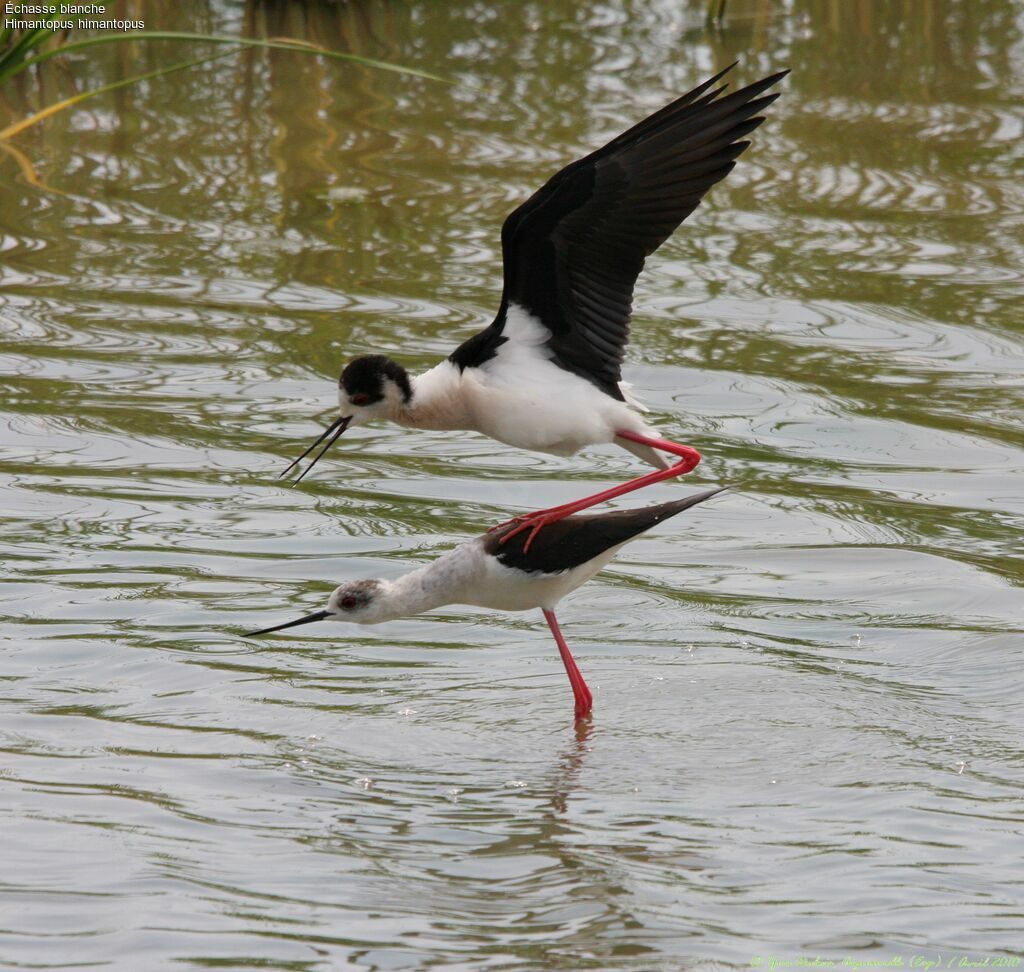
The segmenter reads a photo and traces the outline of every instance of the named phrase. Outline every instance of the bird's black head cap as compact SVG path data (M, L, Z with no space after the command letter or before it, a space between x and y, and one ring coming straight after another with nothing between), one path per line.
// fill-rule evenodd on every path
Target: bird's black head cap
M370 355L357 358L348 363L340 374L339 385L351 400L358 398L361 404L372 404L383 399L385 391L385 382L390 379L399 389L405 401L409 401L412 395L409 377L404 367L385 355Z

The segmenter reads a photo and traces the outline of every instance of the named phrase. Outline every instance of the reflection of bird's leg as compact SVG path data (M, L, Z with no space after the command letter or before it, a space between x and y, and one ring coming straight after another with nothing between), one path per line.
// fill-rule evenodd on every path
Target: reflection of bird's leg
M692 447L626 430L618 430L616 436L679 456L680 460L667 468L643 475L620 485L567 504L518 516L500 525L515 524L514 528L504 535L499 542L503 544L527 528L531 530L523 549L527 553L533 540L543 527L590 507L633 491L692 471L701 461L701 454Z
M542 609L544 616L555 639L574 693L575 703L575 715L579 720L591 710L593 701L591 693L584 680L562 635L554 612L547 609Z
M583 766L586 755L589 750L588 741L594 730L594 720L590 717L576 719L573 727L574 741L572 747L561 757L551 794L551 804L554 810L561 814L566 812L569 798L577 785L578 777Z

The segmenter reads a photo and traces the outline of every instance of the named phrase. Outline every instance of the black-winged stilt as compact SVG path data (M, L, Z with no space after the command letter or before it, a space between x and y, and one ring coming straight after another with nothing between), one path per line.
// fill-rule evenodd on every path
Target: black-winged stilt
M511 523L458 546L429 564L393 580L367 579L340 585L332 594L325 609L289 622L245 634L248 638L318 621L344 621L367 625L418 614L443 605L457 603L510 611L541 609L555 639L574 693L576 716L583 716L592 708L592 696L559 629L554 610L560 599L586 582L614 558L623 545L664 520L706 500L727 488L722 487L673 501L643 508L595 515L567 517L550 526L529 547L520 534L502 542L518 531Z
M496 319L431 370L411 379L402 365L382 355L361 356L345 365L339 380L339 417L282 475L291 471L322 442L327 442L295 481L300 481L347 428L383 418L413 428L474 430L516 447L569 456L587 445L615 442L655 467L656 471L569 504L517 517L505 540L531 527L527 547L540 528L588 507L639 488L691 471L701 461L697 450L655 436L638 412L643 408L622 385L620 370L628 338L634 285L646 259L697 206L707 191L729 173L749 142L743 139L765 120L757 115L779 96L764 93L789 72L778 72L728 96L717 84L729 67L590 154L564 168L507 218L501 231L505 283ZM679 457L671 466L660 452Z

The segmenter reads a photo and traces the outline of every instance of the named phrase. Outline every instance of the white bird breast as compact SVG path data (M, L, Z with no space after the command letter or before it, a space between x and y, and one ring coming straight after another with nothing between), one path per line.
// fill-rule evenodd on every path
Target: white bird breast
M501 564L496 558L484 552L482 542L478 541L477 551L479 555L472 581L464 590L461 603L507 611L524 611L539 608L553 609L562 598L588 581L613 559L619 547L605 552L587 563L556 573L527 572Z
M616 401L585 379L566 371L553 362L545 343L551 334L535 317L515 305L509 305L503 334L509 339L499 349L497 355L478 369L467 369L465 395L477 430L512 446L569 456L587 445L613 442L617 429L643 430L645 426L641 418L625 403Z

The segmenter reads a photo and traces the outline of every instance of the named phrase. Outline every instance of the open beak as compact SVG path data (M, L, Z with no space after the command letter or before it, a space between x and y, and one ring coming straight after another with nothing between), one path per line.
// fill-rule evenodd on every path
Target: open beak
M352 416L340 417L330 424L320 437L283 471L279 476L280 478L288 474L293 469L322 442L326 439L328 440L321 450L298 477L293 481L292 486L297 485L310 471L328 450L347 429L352 420Z
M246 633L242 637L253 637L317 621L321 621L330 616L330 611L322 610L293 621L256 631Z

